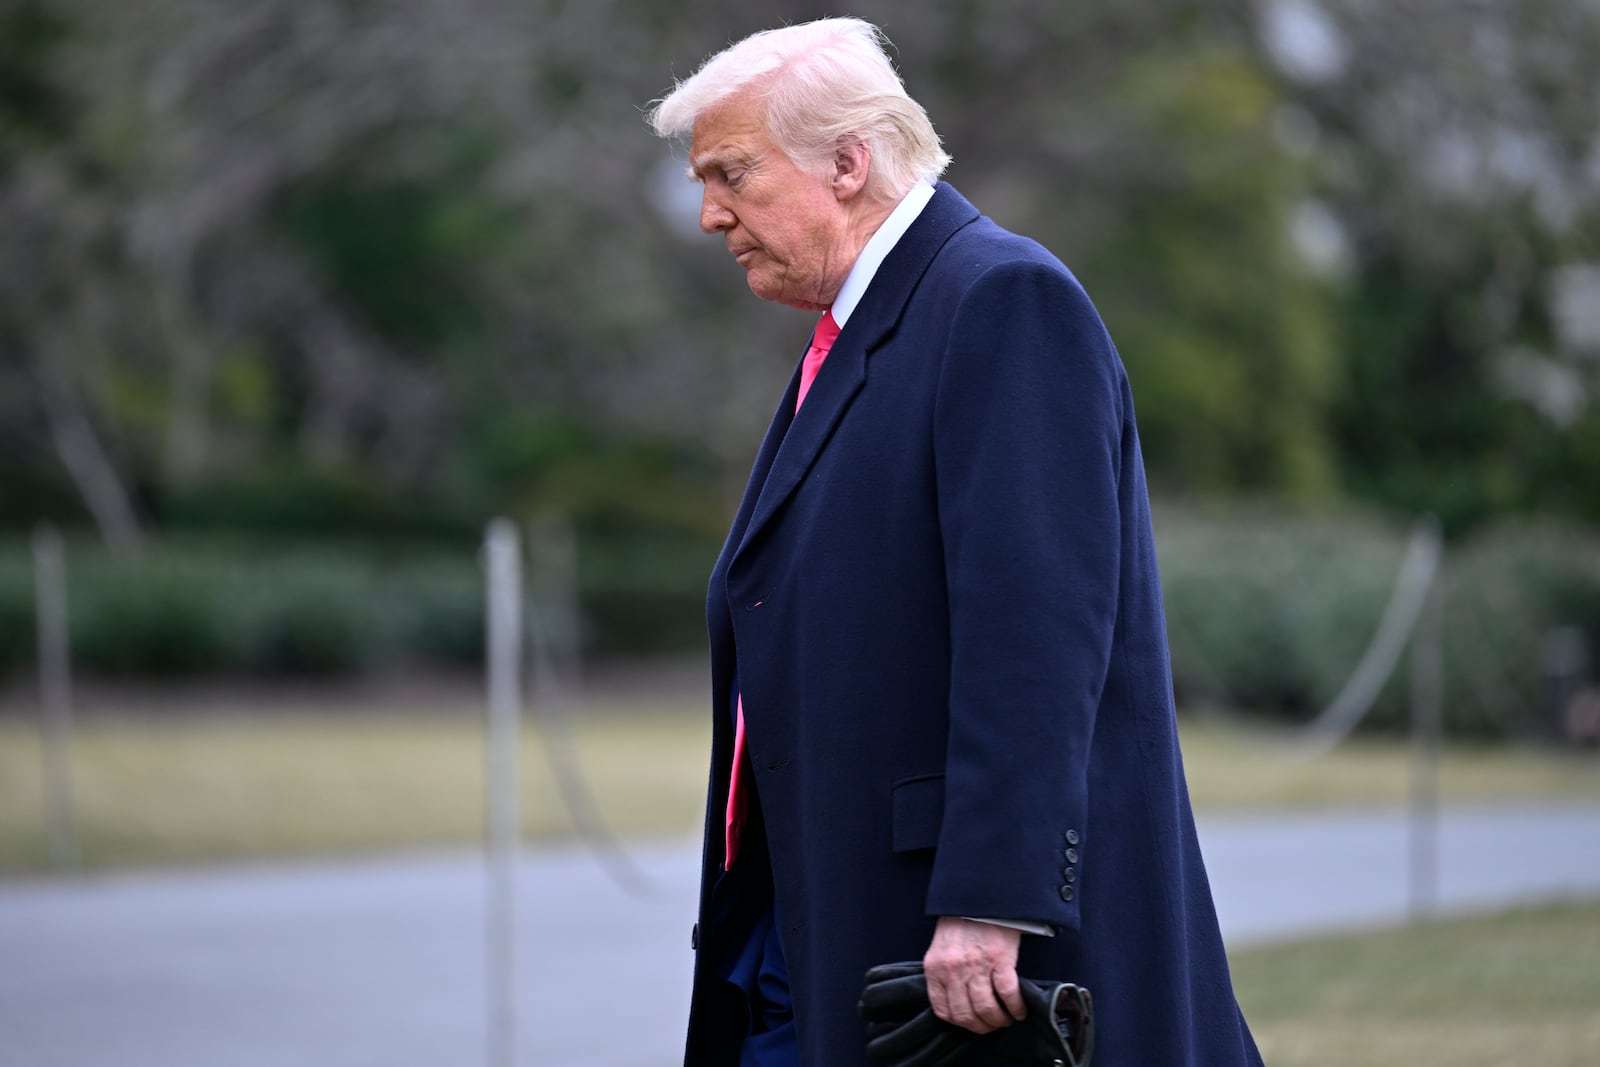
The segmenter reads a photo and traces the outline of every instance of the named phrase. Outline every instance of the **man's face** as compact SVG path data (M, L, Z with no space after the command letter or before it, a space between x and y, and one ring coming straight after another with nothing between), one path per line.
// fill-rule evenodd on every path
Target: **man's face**
M843 201L836 195L828 173L802 170L774 142L766 130L761 103L737 98L700 116L694 124L690 153L691 173L703 186L700 226L707 233L722 233L729 251L746 270L748 287L761 298L808 310L822 310L831 305L855 258L848 241L848 214Z

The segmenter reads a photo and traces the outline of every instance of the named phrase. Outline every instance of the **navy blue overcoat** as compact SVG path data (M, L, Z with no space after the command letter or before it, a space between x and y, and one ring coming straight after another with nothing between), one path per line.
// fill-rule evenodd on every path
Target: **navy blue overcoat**
M1024 936L1018 972L1087 985L1098 1008L1096 1067L1228 1067L1261 1063L1234 997L1181 768L1147 492L1126 373L1096 312L1074 276L1046 250L995 225L945 183L889 255L834 345L798 416L795 377L781 401L709 585L714 727L701 898L702 926L723 857L722 826L732 746L730 704L737 671L805 1067L864 1067L868 1062L856 1004L868 966L923 956L939 915L1006 917L1051 923L1056 937ZM727 1011L700 937L686 1057L690 1067L719 1067L744 1020Z

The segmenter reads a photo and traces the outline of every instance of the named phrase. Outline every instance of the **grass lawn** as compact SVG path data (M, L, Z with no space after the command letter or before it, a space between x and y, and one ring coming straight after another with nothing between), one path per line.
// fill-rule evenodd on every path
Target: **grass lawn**
M73 751L77 823L84 866L97 868L467 843L482 838L485 806L484 731L479 712L460 709L448 712L391 714L308 710L170 718L100 717L78 724ZM689 834L700 826L709 750L709 723L685 709L590 708L570 732L570 744L548 744L549 732L528 727L521 742L522 828L530 841L570 836L574 831L550 768L552 753L571 754L602 815L619 835ZM0 719L0 874L46 867L39 736L32 725Z
M205 712L191 708L175 718L99 713L80 722L73 749L77 816L85 866L96 868L466 843L482 833L484 785L481 718L475 708L400 712L307 706L294 710ZM709 719L699 705L634 702L584 707L573 723L571 751L605 818L619 835L696 834L700 825L709 741ZM1393 803L1406 794L1408 766L1404 744L1358 741L1308 765L1287 762L1271 748L1215 726L1189 721L1184 728L1186 763L1195 802L1203 808ZM1600 759L1504 748L1447 750L1441 774L1442 793L1452 800L1569 797L1600 801ZM0 874L47 869L38 734L31 722L14 715L0 720ZM524 829L531 840L568 836L574 832L551 775L546 731L529 728L523 742Z
M1270 1067L1535 1067L1587 1067L1600 1062L1600 904L1587 904L1515 912L1490 918L1452 921L1354 937L1341 937L1236 953L1232 960L1236 993Z
M1186 774L1196 807L1302 807L1336 805L1391 805L1405 802L1411 785L1412 759L1406 740L1354 738L1318 759L1303 762L1287 757L1288 749L1248 732L1188 718L1181 727ZM1453 745L1446 748L1439 769L1439 791L1446 800L1484 802L1508 800L1565 798L1600 801L1600 753L1504 745Z

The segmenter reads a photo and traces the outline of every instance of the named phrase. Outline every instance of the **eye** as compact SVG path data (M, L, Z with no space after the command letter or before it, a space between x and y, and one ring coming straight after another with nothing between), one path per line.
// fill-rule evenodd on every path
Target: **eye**
M725 179L730 188L738 188L744 181L748 175L748 171L741 168L735 168L725 172Z

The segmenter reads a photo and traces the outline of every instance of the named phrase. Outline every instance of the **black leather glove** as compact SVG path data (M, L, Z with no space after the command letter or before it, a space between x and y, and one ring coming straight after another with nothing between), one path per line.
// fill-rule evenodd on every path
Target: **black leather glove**
M926 980L920 961L880 965L868 971L859 1009L868 1026L868 1055L893 1067L956 1067L963 1064L1026 1067L1088 1067L1093 1047L1092 1000L1088 991L1074 984L1018 979L1027 1014L1024 1020L983 1036L937 1018L928 1001Z
M868 1022L867 1052L872 1059L888 1061L894 1067L952 1067L966 1057L972 1043L979 1035L938 1018L933 1012L928 999L926 980L921 962L905 962L876 966L868 971L859 1008L860 1015Z

